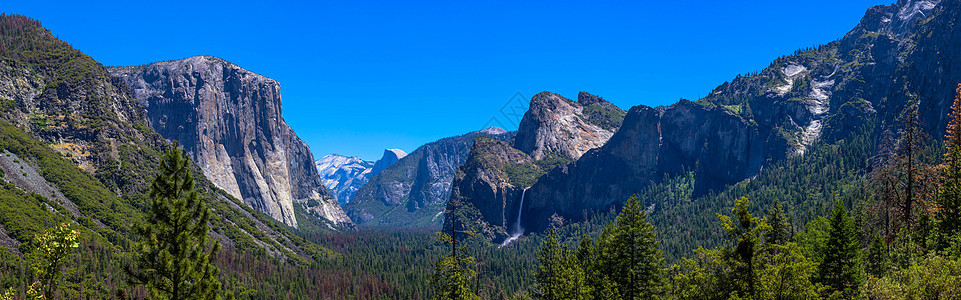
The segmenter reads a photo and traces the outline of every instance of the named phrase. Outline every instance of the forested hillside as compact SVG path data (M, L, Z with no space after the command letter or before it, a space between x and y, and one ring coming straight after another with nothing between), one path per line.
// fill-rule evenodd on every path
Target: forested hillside
M79 298L83 295L99 298L109 298L126 289L133 297L144 292L126 284L123 270L129 265L131 245L137 240L130 229L132 225L144 222L144 214L149 208L148 184L157 171L160 153L172 146L146 125L143 109L130 98L122 84L111 80L103 66L66 43L55 38L35 20L23 16L3 14L0 18L0 52L2 56L0 97L3 102L0 135L2 152L3 186L0 219L3 228L3 285L23 295L35 274L30 270L28 254L37 251L33 238L60 223L74 224L80 231L78 254L71 258L73 271L66 274L64 287L58 295L68 298ZM220 242L224 249L217 258L224 271L223 281L230 287L258 289L260 294L277 292L269 281L249 279L250 273L236 271L230 260L242 259L253 265L262 265L266 273L295 272L316 262L337 259L340 255L303 239L270 218L250 208L212 185L194 165L192 172L196 176L201 197L214 212L209 221L212 237ZM297 285L302 290L314 289L312 284ZM320 276L315 272L313 277L297 276L304 281Z
M37 21L20 15L0 14L0 248L0 299L179 299L182 294L208 298L279 299L961 299L961 59L960 0L901 0L893 5L870 7L857 26L841 39L778 58L767 68L724 82L704 98L663 107L635 106L626 112L599 97L581 92L576 102L546 91L535 96L516 133L490 129L426 144L373 177L344 208L359 228L333 226L322 218L307 218L323 194L274 218L249 206L252 202L221 189L206 177L201 163L150 127L165 121L162 111L153 116L131 94L131 82L111 78L106 67L57 38ZM140 89L145 99L166 103L164 92L182 91L177 106L193 103L207 77L188 72L152 82L171 89ZM279 148L257 142L271 131L254 131L234 150L271 153ZM291 134L298 147L298 169L316 172L305 144ZM255 75L218 59L201 57L193 60L229 67L242 77ZM193 128L206 135L230 137L232 132L208 132L200 121ZM269 80L266 93L279 100L279 83ZM190 76L201 78L187 87L170 83ZM262 116L280 117L279 101ZM226 115L215 109L202 112L215 119ZM184 133L172 125L169 134Z

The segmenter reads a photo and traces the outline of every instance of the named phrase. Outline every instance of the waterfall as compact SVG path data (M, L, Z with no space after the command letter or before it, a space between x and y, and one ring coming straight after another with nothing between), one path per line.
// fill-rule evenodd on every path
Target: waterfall
M522 192L522 196L519 203L518 208L517 219L514 227L514 231L512 235L506 239L500 246L502 247L507 245L518 238L522 235L524 230L521 225L522 219L522 211L524 200L526 195L527 187Z

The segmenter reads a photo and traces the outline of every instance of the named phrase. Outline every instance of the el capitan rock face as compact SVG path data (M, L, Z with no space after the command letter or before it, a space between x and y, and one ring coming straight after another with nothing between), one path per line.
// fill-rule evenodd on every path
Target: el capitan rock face
M329 194L315 168L312 156L307 146L283 120L279 83L218 58L205 56L199 56L181 60L154 63L139 67L110 68L111 75L122 80L130 87L131 92L146 109L151 126L166 139L177 140L214 184L256 209L290 226L297 227L297 219L294 214L294 205L304 205L306 210L336 224L347 224L351 223L338 204ZM311 207L306 203L319 203Z

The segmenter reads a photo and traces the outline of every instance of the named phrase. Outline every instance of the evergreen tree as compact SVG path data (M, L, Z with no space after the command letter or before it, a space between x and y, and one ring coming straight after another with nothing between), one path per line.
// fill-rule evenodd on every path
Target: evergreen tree
M877 277L881 277L885 274L887 262L887 256L886 245L880 234L876 234L872 240L868 255L867 256L867 273Z
M718 214L723 229L726 233L730 244L722 249L723 256L731 270L724 282L728 286L727 289L744 297L750 297L757 294L757 272L755 257L760 249L761 234L770 228L764 220L753 216L748 210L749 200L745 197L735 200L735 206L732 210L733 217Z
M848 297L852 297L860 284L859 256L860 242L851 219L845 211L843 204L839 200L833 211L830 221L830 227L829 237L823 251L823 260L819 267L819 281L827 287L829 293L839 292Z
M779 201L776 199L769 210L767 218L768 223L771 227L770 230L764 233L765 241L766 243L771 244L783 245L790 241L792 232L790 223L787 218Z
M448 204L449 208L446 212L449 218L449 228L445 228L444 232L436 232L437 237L445 244L450 245L451 254L443 257L436 265L434 274L431 278L431 283L435 292L434 299L445 300L480 299L470 288L472 279L478 275L472 267L474 263L474 258L466 254L467 246L463 241L458 247L458 233L472 237L475 232L466 230L458 230L457 222L459 218L457 214L457 201L452 201Z
M216 299L222 284L217 279L218 268L211 264L210 258L219 248L219 243L214 242L212 247L208 245L209 211L194 189L194 179L189 169L190 161L174 141L173 147L164 153L160 162L160 172L152 182L150 192L151 206L146 218L147 223L134 225L134 231L140 235L141 240L136 246L136 268L127 269L134 284L144 285L153 297L164 299Z
M922 197L926 188L925 175L930 171L924 163L924 147L929 137L924 133L920 122L917 102L911 104L904 116L902 122L903 127L897 153L897 175L900 181L899 194L900 202L897 210L900 216L898 230L902 227L908 228L912 234L917 221L915 217L916 205L923 204Z
M565 246L560 246L555 234L551 231L539 253L540 268L535 275L536 282L535 299L555 300L564 299L591 299L591 289L587 284L584 270L571 250Z
M612 279L615 275L617 266L611 262L616 259L612 257L613 252L608 250L614 242L615 237L618 231L616 222L609 222L602 231L591 251L592 257L595 261L591 263L592 267L591 273L598 275L598 277L590 280L595 299L609 299L618 298L616 282Z
M943 163L944 173L939 201L939 209L938 218L940 234L939 243L941 248L946 248L950 238L961 234L961 85L959 83L950 115L951 120L947 127L945 142L946 151Z
M585 233L581 239L575 253L577 261L585 273L587 287L590 290L592 299L604 299L609 298L611 288L607 277L601 271L601 265L599 261L599 254L593 240Z
M646 214L636 195L629 199L615 221L615 225L605 238L601 240L602 262L602 272L606 272L616 289L615 297L623 299L653 299L664 293L664 283L661 278L663 255L659 249L654 226L647 221Z

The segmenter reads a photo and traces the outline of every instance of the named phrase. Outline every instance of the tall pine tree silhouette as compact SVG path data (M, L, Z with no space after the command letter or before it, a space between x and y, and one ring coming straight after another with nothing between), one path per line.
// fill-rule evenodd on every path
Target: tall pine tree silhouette
M943 161L944 173L941 192L939 199L939 211L938 218L940 230L940 246L945 248L952 238L956 238L961 232L961 85L959 83L950 115L951 120L947 127L945 142L947 150Z
M540 267L535 274L535 284L533 292L535 299L550 300L570 300L591 299L591 289L587 282L587 276L582 265L578 260L575 253L565 245L560 244L552 229L539 252Z
M790 222L788 221L782 206L777 198L774 202L769 210L767 218L768 218L768 224L772 227L768 231L764 233L765 242L769 244L774 244L783 245L790 241L792 232Z
M157 298L178 300L185 299L217 299L221 284L217 279L218 268L210 264L211 257L221 246L214 241L212 247L208 241L208 227L209 211L194 189L194 179L190 172L190 161L178 146L178 142L174 142L173 147L164 153L160 162L160 172L152 183L150 192L151 206L146 218L146 223L134 225L134 231L142 238L135 248L137 254L135 267L129 269L133 283L144 285L152 296Z
M858 235L851 219L846 212L842 203L838 201L833 211L830 221L830 228L829 237L823 251L823 260L819 267L819 278L822 284L827 286L829 292L839 292L848 297L853 297L860 283L859 255L860 243Z
M444 212L449 214L449 228L445 223L445 231L435 233L440 241L451 246L451 254L443 257L438 262L430 281L436 294L433 299L444 300L481 299L470 289L471 281L477 274L473 268L474 258L466 254L467 246L464 242L458 245L458 233L462 236L474 236L474 230L458 230L457 220L463 216L458 214L457 208L458 204L456 200L452 200L448 203L449 209Z
M616 297L624 299L655 299L664 294L664 282L661 277L662 267L664 261L662 252L658 248L658 242L654 226L647 221L647 215L635 194L626 202L622 211L618 216L615 222L615 226L603 237L599 239L599 246L601 250L601 268L612 281L616 287Z

